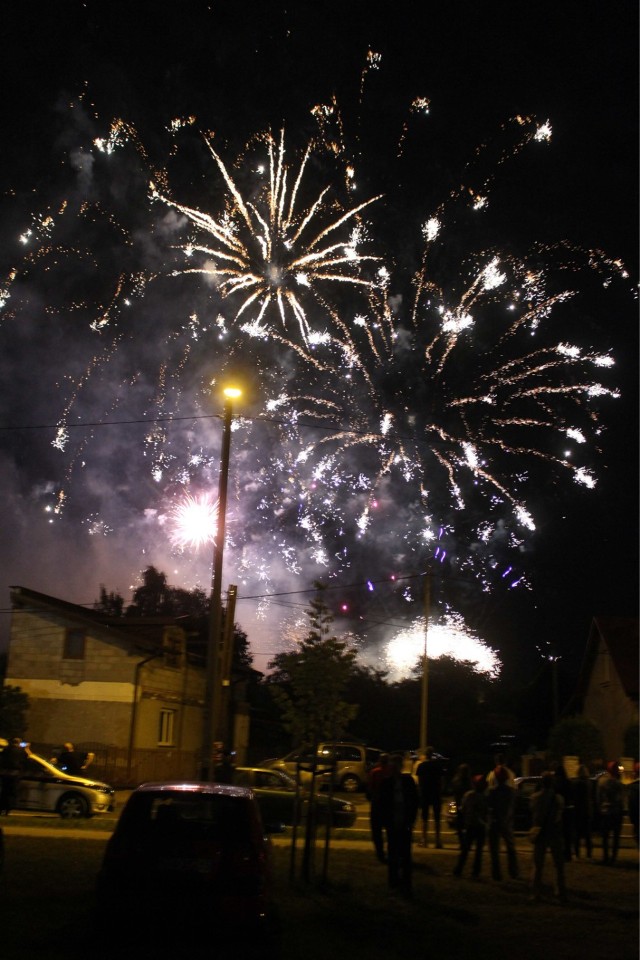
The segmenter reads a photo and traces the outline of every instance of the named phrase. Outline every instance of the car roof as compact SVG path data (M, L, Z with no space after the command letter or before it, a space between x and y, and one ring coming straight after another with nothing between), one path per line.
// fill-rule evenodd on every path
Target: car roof
M132 792L131 796L147 793L156 793L160 792L173 793L198 793L223 795L245 799L252 799L253 791L249 788L232 785L216 783L205 781L154 781L142 783Z
M261 766L234 766L235 771L248 771L263 772L269 774L289 778L287 779L292 779L289 774L282 770Z

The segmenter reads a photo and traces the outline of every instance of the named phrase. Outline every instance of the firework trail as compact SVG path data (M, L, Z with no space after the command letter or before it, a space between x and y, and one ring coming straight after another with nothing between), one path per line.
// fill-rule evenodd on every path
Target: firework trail
M352 147L336 101L313 108L318 136L297 149L283 132L254 135L238 157L228 157L211 133L199 137L203 178L194 185L179 165L182 137L194 137L195 118L173 122L168 131L171 159L164 168L152 162L132 127L119 120L75 152L69 197L34 215L21 237L26 253L6 270L1 299L4 328L34 311L34 288L40 283L39 318L82 346L90 361L71 358L59 384L65 400L53 444L67 459L65 478L55 492L54 512L65 510L80 472L94 476L92 527L109 490L120 489L134 507L174 526L173 545L185 549L183 493L193 506L215 476L218 454L209 396L236 362L250 368L255 390L262 398L259 414L235 421L233 496L238 514L228 531L239 569L268 584L275 569L329 576L346 569L361 569L374 552L377 565L418 570L431 560L473 573L487 590L495 581L526 582L519 556L536 523L529 499L541 477L553 481L563 475L592 488L601 403L617 395L609 380L614 360L609 349L586 344L577 303L587 275L605 287L625 270L602 254L561 243L519 254L504 246L473 247L501 166L550 139L551 125L520 116L504 126L494 143L481 146L459 181L433 209L421 174L407 186L389 175L382 189L366 190L368 145L360 127ZM98 425L131 417L141 438L142 468L132 453L132 434L110 446L108 463L95 448ZM416 97L397 135L392 158L407 172L413 127L428 116L428 98ZM75 441L72 428L79 421L92 425ZM122 168L127 169L126 188L113 189ZM114 526L105 516L103 533Z

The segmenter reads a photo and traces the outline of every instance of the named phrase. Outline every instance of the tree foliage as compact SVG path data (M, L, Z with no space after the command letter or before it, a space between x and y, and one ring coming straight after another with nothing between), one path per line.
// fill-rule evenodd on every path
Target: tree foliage
M277 654L269 664L271 691L282 713L282 722L296 743L314 744L321 740L342 737L358 708L344 699L354 668L356 652L347 642L331 635L332 616L322 597L322 584L315 583L317 594L306 611L310 621L310 630L296 650Z
M561 719L550 731L548 741L548 752L554 759L560 759L564 756L578 756L586 765L604 756L604 744L601 730L591 721L581 716L576 716Z
M118 592L110 592L102 585L100 589L100 599L93 604L95 610L108 616L130 618L164 617L171 618L187 617L192 619L190 648L205 654L208 638L210 607L210 596L200 588L188 590L169 585L165 573L151 565L143 571L142 584L133 591L131 603L125 607L124 599ZM231 671L252 669L253 660L246 633L234 624L234 641ZM223 609L223 626L226 613Z
M101 584L100 591L100 599L94 603L94 610L107 616L114 617L119 617L123 616L124 610L124 599L119 593L112 591L107 592L105 587Z

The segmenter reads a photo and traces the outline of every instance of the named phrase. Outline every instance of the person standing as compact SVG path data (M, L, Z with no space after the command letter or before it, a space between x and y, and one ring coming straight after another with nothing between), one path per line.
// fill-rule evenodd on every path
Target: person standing
M429 812L432 811L435 831L436 848L442 848L441 835L441 811L444 780L444 767L441 759L435 756L433 747L427 746L423 760L416 768L420 800L422 821L422 846L427 846L428 824Z
M63 744L63 749L58 756L52 760L60 769L72 776L81 776L83 771L94 758L94 754L76 750L73 744L68 741Z
M0 753L0 814L8 815L17 803L18 786L20 778L25 772L30 751L28 743L24 745L19 737L13 737Z
M380 791L382 783L390 774L389 754L383 753L369 773L366 792L367 797L370 803L370 824L371 836L376 856L380 862L386 863L387 859L385 854L384 835L380 798Z
M563 796L564 802L562 823L564 850L564 855L567 862L571 861L573 848L575 841L575 814L574 791L572 782L567 775L565 768L562 763L558 763L554 766L555 786L556 792Z
M507 764L505 754L499 753L495 755L495 766L487 775L487 785L490 790L497 785L497 778L500 770L506 772L506 781L510 787L515 788L515 774ZM502 773L499 774L502 778Z
M222 756L221 760L215 767L214 774L216 783L232 785L234 782L235 770L233 760L234 752L229 750L224 750Z
M623 788L621 783L619 766L617 761L612 761L607 764L606 773L598 779L596 790L596 802L598 813L599 826L602 838L603 864L614 864L617 858L623 815Z
M581 764L573 781L574 817L574 831L573 836L575 857L580 858L581 843L584 843L585 852L588 859L592 859L593 848L592 839L593 809L593 791L588 769L585 764Z
M482 858L486 835L488 814L488 804L486 790L486 778L482 775L476 775L473 779L472 789L468 790L462 799L460 808L462 843L457 862L453 872L456 877L461 877L471 847L475 845L475 851L471 877L478 880L481 870Z
M389 760L390 773L382 782L380 788L380 807L383 826L387 835L388 850L387 855L389 888L394 891L398 890L405 898L412 897L412 840L413 830L419 807L419 798L417 786L412 775L403 771L403 758L401 754L393 754Z
M506 846L508 872L511 879L518 879L519 874L513 825L515 801L515 789L509 785L509 778L506 766L500 766L494 771L495 777L495 786L488 790L489 830L489 841L491 860L492 878L497 881L501 881L502 875L500 860L500 845L502 840Z
M564 872L565 864L562 818L564 799L555 789L556 780L553 771L547 771L542 775L540 789L531 796L532 829L529 835L533 841L533 864L530 901L539 901L541 896L544 862L547 849L550 851L556 875L555 894L563 903L567 897Z
M462 849L464 835L464 831L462 819L462 804L464 796L468 791L473 789L474 785L470 767L468 763L460 763L452 780L451 785L456 812L455 827L458 836L459 848Z

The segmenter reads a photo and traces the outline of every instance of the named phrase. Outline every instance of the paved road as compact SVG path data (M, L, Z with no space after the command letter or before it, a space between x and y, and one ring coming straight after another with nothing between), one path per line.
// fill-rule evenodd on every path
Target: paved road
M82 826L75 826L73 821L63 823L56 817L46 813L22 811L13 813L0 821L0 828L7 837L12 835L60 838L92 839L106 841L110 835L130 791L117 791L116 796L116 809L112 812L95 817L91 822L96 825L94 830L83 822ZM356 823L353 828L337 830L331 839L331 846L347 846L357 849L369 849L371 845L369 834L369 803L362 795L349 795L348 799L356 804L358 812ZM414 848L418 857L455 851L458 847L457 836L451 829L443 824L442 837L444 851L436 850L433 845L424 848L418 845L420 826L416 829ZM621 839L621 857L628 859L637 859L638 851L632 836L630 823L625 819ZM288 827L285 833L273 835L272 840L277 845L291 844L292 832ZM527 851L531 849L525 834L516 834L516 845L519 850ZM599 859L601 846L599 834L593 836L595 859ZM434 832L432 823L429 823L429 836L433 842ZM317 843L323 843L324 835L320 829ZM302 843L302 835L299 831L298 842ZM56 825L50 826L52 819Z

